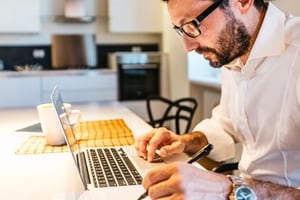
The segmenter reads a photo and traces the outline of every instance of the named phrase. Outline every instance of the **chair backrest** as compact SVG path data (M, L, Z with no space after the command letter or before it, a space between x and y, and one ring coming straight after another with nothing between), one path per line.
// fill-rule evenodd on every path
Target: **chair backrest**
M175 125L175 130L170 129L178 134L187 133L190 129L193 117L197 107L198 103L196 99L191 97L181 98L173 101L169 99L159 96L150 96L146 98L146 103L149 120L149 124L155 128L159 127L163 127L167 123L172 121ZM161 116L154 116L154 107L159 104L157 103L164 104L164 106L157 109L164 109L160 110ZM184 127L186 128L181 128Z

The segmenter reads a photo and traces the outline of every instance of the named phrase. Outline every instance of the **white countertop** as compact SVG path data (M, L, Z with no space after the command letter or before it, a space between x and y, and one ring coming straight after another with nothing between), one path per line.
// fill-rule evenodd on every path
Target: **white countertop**
M30 155L16 155L15 152L20 145L32 134L40 134L42 133L24 132L15 132L15 130L34 124L38 122L38 116L36 108L20 108L16 109L1 109L0 112L0 164L0 175L1 179L0 186L1 190L0 199L8 199L13 200L17 199L28 200L44 200L51 199L60 194L64 194L68 193L73 194L76 192L83 191L79 176L74 166L71 156L67 153L36 154ZM82 113L82 120L110 119L115 118L123 118L132 131L135 136L150 131L151 127L135 114L126 108L115 102L108 102L99 104L94 103L83 105L81 104L73 105L73 109L80 109Z
M74 69L70 69L68 70L48 70L24 71L0 71L0 77L29 77L52 76L58 76L71 75L69 76L76 75L95 75L99 74L116 73L116 71L112 69L82 69L78 70Z

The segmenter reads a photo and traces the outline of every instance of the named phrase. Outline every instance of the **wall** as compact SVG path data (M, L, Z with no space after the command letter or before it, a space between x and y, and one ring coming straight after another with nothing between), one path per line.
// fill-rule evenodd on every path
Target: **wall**
M164 17L163 42L162 46L164 51L169 55L169 72L170 86L171 84L170 91L170 98L175 99L189 95L189 85L187 73L187 60L186 53L184 49L182 40L172 28L172 24L170 20L169 15L166 7L164 10Z
M300 16L300 1L298 0L273 0L272 3L273 3L283 10L287 12L289 12L295 15Z
M43 67L43 69L50 69L53 67L52 62L52 50L51 52L52 47L49 45L32 45L28 44L25 46L18 46L20 45L12 46L13 45L6 46L0 45L0 53L1 67L0 65L1 70L15 70L17 66L25 66L25 65L33 67ZM160 45L156 44L133 43L129 44L97 44L97 68L109 68L108 55L109 53L116 52L132 51L132 47L138 46L143 52L154 51L159 51L159 46ZM41 51L44 52L42 57L41 57L35 55L39 55ZM88 67L86 66L77 66L78 68L84 67ZM68 66L74 68L75 66Z

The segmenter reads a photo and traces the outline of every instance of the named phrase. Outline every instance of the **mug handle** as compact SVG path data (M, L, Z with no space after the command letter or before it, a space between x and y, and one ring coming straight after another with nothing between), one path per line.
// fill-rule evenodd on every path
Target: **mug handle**
M73 126L75 126L79 124L80 123L81 115L81 111L76 109L72 110L71 110L69 114L70 125Z

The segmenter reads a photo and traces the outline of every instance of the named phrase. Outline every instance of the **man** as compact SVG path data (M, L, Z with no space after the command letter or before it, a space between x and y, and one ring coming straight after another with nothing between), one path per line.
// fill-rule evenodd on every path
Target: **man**
M194 51L204 56L213 67L222 67L222 93L220 103L213 111L211 119L207 119L199 123L191 133L180 136L164 128L155 129L151 132L137 139L136 150L151 163L158 148L162 157L182 152L194 153L208 143L212 143L215 148L210 155L215 158L222 154L224 158L232 153L232 149L222 147L237 141L241 142L243 149L239 166L241 177L229 177L224 175L198 169L191 165L183 163L176 163L151 170L144 178L143 185L152 199L229 199L300 199L300 51L300 19L283 13L271 3L266 3L262 0L167 0L167 6L174 28L181 36L187 51ZM246 185L244 190L240 184Z

